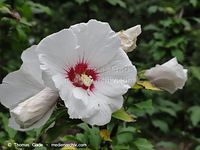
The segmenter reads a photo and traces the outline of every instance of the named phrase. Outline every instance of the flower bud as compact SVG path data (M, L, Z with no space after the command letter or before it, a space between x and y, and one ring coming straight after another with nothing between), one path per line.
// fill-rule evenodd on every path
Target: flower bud
M164 90L169 91L167 92L173 93L178 89L182 89L187 79L187 69L184 69L182 65L178 64L177 60L178 59L174 58L169 61L161 65L157 65L154 67L150 69L145 71L145 75L150 81L153 84L157 87Z
M141 34L141 27L142 26L138 25L136 26L135 26L124 31L123 30L119 32L118 33L119 36L121 41L121 47L126 53L129 52L133 51L136 47L137 36Z
M58 97L58 93L55 91L47 87L34 96L28 99L23 102L19 103L14 109L11 109L11 112L14 117L16 121L20 126L22 128L28 128L42 118L48 111L50 109L56 104Z

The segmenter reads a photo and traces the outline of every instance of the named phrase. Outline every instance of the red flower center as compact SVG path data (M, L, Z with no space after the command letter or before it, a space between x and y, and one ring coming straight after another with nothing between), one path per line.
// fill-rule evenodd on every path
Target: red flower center
M94 81L96 81L98 77L98 73L93 69L89 68L87 63L86 63L80 62L82 63L78 63L74 66L76 67L70 67L66 72L67 78L71 81L74 86L83 88L83 89L92 91L94 88L93 80Z

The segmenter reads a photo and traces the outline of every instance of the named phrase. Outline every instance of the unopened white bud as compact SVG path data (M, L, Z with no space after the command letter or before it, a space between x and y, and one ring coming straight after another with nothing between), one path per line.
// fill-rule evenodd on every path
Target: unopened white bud
M137 36L139 36L141 33L141 27L142 26L138 25L136 26L135 26L124 31L125 30L123 30L119 32L118 33L119 36L121 41L121 47L126 53L129 52L133 51L136 48L137 44L136 46Z
M14 117L16 121L20 126L21 128L25 128L29 127L33 124L39 120L56 104L58 97L59 97L57 92L47 87L34 96L28 99L23 102L18 104L15 108L11 110L11 112Z
M177 60L178 59L174 58L169 61L161 65L157 65L154 67L145 71L145 75L150 81L153 84L157 87L161 89L165 90L171 93L173 93L178 89L182 89L185 84L185 83L187 79L187 69L184 69L182 65L178 64Z

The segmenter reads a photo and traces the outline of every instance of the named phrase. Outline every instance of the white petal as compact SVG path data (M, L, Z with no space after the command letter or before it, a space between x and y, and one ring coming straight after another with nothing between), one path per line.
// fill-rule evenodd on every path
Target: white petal
M38 121L31 126L27 128L24 129L19 126L16 122L14 117L13 117L11 113L11 118L9 120L9 127L13 128L20 131L25 131L30 130L35 128L39 128L45 124L48 120L53 112L53 111L55 107L51 107L53 108L49 109L47 113Z
M38 45L34 45L29 48L23 51L21 58L24 63L31 63L36 61L39 62L38 59L38 57L35 51L37 46Z
M172 79L170 80L174 79L175 84L177 89L182 89L187 79L187 69L184 69L182 65L179 64L176 57L174 57L174 58L163 64L161 66L170 68L167 70L171 70L171 72L173 72L176 76L177 79L175 81L175 78L170 78Z
M119 50L120 44L120 39L110 27L108 23L106 23L94 20L91 20L87 23L83 23L72 26L71 27L71 28L75 34L78 40L79 49L79 53L84 56L82 56L92 67L97 68L102 66L108 63Z
M114 112L120 109L121 107L122 109L123 103L123 96L119 96L117 97L112 98L110 96L108 102L109 100L109 105L111 109L112 112Z
M73 86L71 82L62 75L61 74L59 75L60 74L53 76L53 80L57 89L59 89L59 94L62 100L64 101L65 105L68 109L68 113L70 116L70 118L79 118L91 116L95 109L91 109L92 105L87 105L88 100L89 98L86 91L80 88L77 88Z
M187 77L188 71L187 69L183 69L184 75L183 75L185 79L186 81L188 77L188 75Z
M175 78L176 76L177 75L173 73L175 72L171 69L173 68L165 67L164 67L160 65L156 65L156 67L154 67L146 71L145 74L148 78L148 79L153 80L157 79L158 77L158 79L162 78L166 78L166 77L170 79L171 78Z
M161 65L163 66L165 66L170 67L168 66L172 67L176 66L178 64L177 59L175 56L173 59L172 57L172 59L168 61L163 64Z
M22 70L19 70L8 74L4 79L2 84L0 86L0 95L1 103L7 107L9 108L14 106L18 103L23 101L36 94L44 88L44 86L39 84L37 81L32 78L32 76L26 73Z
M57 91L57 87L56 89L55 84L53 81L51 76L47 74L49 73L42 71L42 78L45 86L49 87L53 90Z
M101 126L106 124L110 122L112 113L110 107L106 104L100 104L99 107L100 107L98 112L92 116L88 118L83 118L82 120L86 122L91 125L96 125Z
M141 34L141 25L137 25L135 26L130 28L124 31L125 34L130 37L130 39L134 40L137 36Z
M90 96L88 91L85 90L81 88L77 87L72 89L74 90L72 91L74 98L78 99L83 102L83 104L87 106L88 105L89 105L88 97Z
M78 59L77 49L76 51L77 46L77 42L76 38L70 29L65 29L44 38L38 45L37 49L37 53L38 51L40 61L42 65L41 64L41 69L49 73L47 74L54 75L60 73L64 74L66 69L68 69L67 66L72 66L76 64Z
M109 79L107 80L105 79L94 83L95 87L94 91L95 93L98 88L98 92L99 92L104 95L107 96L114 97L119 96L124 94L129 90L127 89L131 88L130 86L126 84L123 80L117 80Z
M46 84L44 85L51 88L51 89L55 89L56 90L55 86L50 76L47 75L47 73L43 72L42 71L40 68L40 64L38 54L36 52L37 45L34 45L32 46L23 52L21 58L23 62L22 66L21 67L22 70L28 74L35 80L40 84L42 85Z
M94 91L91 99L90 97L91 101L88 104L92 105L91 104L98 110L101 109L100 105L103 104L108 105L110 107L111 111L112 112L113 112L121 108L123 104L123 96L111 97L103 95L97 90L95 93Z
M96 101L91 97L87 96L80 99L77 98L72 96L71 98L70 96L70 100L67 102L68 108L68 113L70 116L70 118L77 118L81 119L85 117L89 117L93 115L97 110L95 106L97 105L93 102L91 102L91 103L87 105L86 106L84 101L90 101L88 100L92 101L90 100Z
M94 111L93 114L88 117L82 117L82 120L90 124L91 125L100 125L98 126L104 125L110 122L112 113L113 112L121 108L123 103L123 98L122 96L116 97L111 97L105 96L97 92L93 93L89 98L89 104L88 104L91 109L95 109L95 113ZM79 111L78 109L77 111Z
M163 79L156 79L151 82L155 85L155 86L160 88L161 89L165 90L172 94L173 93L177 90L176 84L173 82L170 81L172 80L165 78Z
M70 116L70 118L78 118L80 119L85 117L89 117L95 113L97 111L96 108L97 103L95 102L95 98L93 94L91 92L90 95L86 91L82 89L77 87L78 88L73 88L72 92L67 100L64 100L65 104L68 108L68 113Z
M182 70L184 71L185 75L187 75L188 70L186 69Z
M40 68L40 65L37 53L36 54L36 50L35 52L37 46L35 45L32 46L24 51L22 54L21 58L23 62L22 66L21 67L22 70L28 74L35 80L40 84L44 85L43 84L42 76L42 72Z
M66 102L69 100L72 94L72 91L74 87L70 82L71 81L67 81L69 80L67 79L61 74L56 74L58 75L54 75L52 78L54 82L57 89L59 89L59 94L62 100L64 100ZM67 103L65 103L66 107L68 107Z
M98 89L102 94L113 97L122 95L126 93L128 89L134 85L136 81L137 71L135 67L136 66L133 66L125 52L124 52L121 50L114 58L111 62L106 65L98 70L99 72L99 79L96 83L95 81L95 89Z

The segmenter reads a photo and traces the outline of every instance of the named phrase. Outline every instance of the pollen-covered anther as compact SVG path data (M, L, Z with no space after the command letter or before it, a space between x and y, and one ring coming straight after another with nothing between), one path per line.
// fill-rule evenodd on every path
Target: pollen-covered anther
M81 77L81 79L84 85L88 87L90 87L92 85L93 81L92 77L85 74L82 74Z

